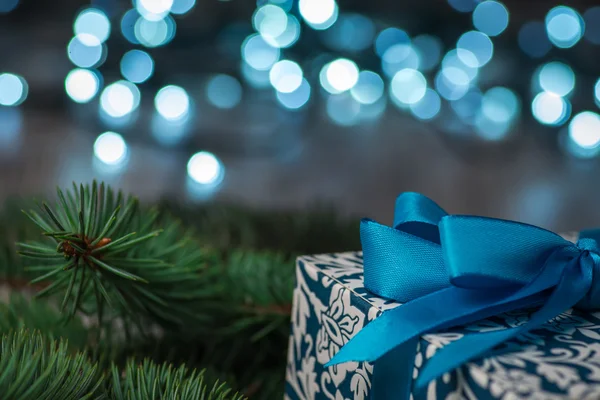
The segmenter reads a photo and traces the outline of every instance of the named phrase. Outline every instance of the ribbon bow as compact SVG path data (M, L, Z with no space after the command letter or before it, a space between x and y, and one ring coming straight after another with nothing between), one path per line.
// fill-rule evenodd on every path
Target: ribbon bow
M504 330L469 334L439 350L423 367L415 383L415 389L420 389L432 380L491 350L494 346L536 328L572 307L589 310L600 308L600 256L596 238L600 238L600 230L581 232L576 244L542 228L517 222L475 216L449 215L429 198L416 193L404 193L397 198L393 228L365 219L360 228L364 262L364 285L373 293L405 304L382 314L342 347L328 365L351 361L375 361L375 374L380 360L393 354L395 361L387 364L404 371L408 393L410 388L415 349L403 347L401 354L394 350L409 343L414 344L422 334L466 324L505 312L531 306L541 306L524 325Z

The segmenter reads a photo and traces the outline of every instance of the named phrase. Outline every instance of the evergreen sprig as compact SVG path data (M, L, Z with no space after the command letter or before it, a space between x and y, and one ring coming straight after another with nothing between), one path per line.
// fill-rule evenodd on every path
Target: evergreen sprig
M151 317L152 321L168 326L181 324L197 315L190 303L200 298L206 258L179 223L153 209L142 209L134 196L125 197L120 190L116 195L111 188L95 182L91 185L73 185L73 190L63 191L57 188L58 204L53 210L46 202L41 204L39 213L33 210L24 213L41 228L47 240L19 243L20 254L25 257L39 260L41 265L31 266L27 270L42 273L30 283L48 282L47 286L38 292L38 296L62 294L60 308L71 319L78 311L97 315L100 322L104 319L107 305L115 315L128 314L139 326L143 317Z

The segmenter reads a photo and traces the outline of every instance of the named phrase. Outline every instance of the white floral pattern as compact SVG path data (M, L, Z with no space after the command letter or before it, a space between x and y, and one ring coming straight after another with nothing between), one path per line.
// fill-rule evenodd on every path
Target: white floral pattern
M373 367L370 363L353 362L325 368L324 364L349 340L367 324L386 310L397 307L399 303L379 298L369 293L363 286L362 254L358 252L299 257L297 268L297 284L294 294L294 303L286 379L286 400L365 400L370 398ZM600 399L600 313L586 313L570 310L547 322L543 327L504 344L487 358L469 363L431 383L424 390L412 393L411 399L418 400L426 399L473 400L488 398L508 400L524 399L533 400L575 399L582 400ZM419 371L438 350L467 333L493 331L521 325L529 319L532 310L521 310L504 314L444 333L428 334L422 337L417 350L414 377L418 376Z

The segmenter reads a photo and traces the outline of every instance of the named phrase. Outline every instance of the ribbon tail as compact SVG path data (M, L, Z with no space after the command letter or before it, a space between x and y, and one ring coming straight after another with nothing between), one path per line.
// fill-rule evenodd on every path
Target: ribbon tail
M416 381L416 390L420 389L436 378L459 367L468 361L477 357L496 346L518 335L526 333L542 325L579 302L589 289L592 282L592 268L580 269L577 258L568 265L559 283L542 308L533 314L530 320L525 325L500 331L469 334L441 349L424 367Z

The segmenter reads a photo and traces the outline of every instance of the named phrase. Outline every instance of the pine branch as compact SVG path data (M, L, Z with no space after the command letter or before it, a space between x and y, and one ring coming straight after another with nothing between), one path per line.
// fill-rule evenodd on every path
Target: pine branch
M59 203L54 209L44 202L38 212L32 210L24 213L43 231L46 241L19 243L20 253L24 257L39 260L42 264L28 269L39 274L32 282L48 282L48 286L38 293L39 296L59 296L61 309L70 319L78 312L95 312L99 319L108 317L110 312L115 316L127 315L135 319L146 318L167 326L182 326L189 320L201 317L190 304L199 299L198 292L203 286L203 273L208 257L193 243L189 232L183 229L178 222L154 210L143 210L134 196L126 199L121 192L115 194L111 188L95 182L90 186L80 186L64 193L58 188Z
M19 330L3 335L0 344L0 392L2 399L9 400L97 399L109 399L101 393L104 380L97 364L92 364L81 352L70 356L66 341L50 341L46 339L38 332L31 332L27 330Z
M183 366L176 368L170 364L156 364L147 359L137 366L134 360L128 361L123 378L116 365L111 368L112 383L108 394L110 399L119 400L171 399L184 400L242 400L243 396L233 393L226 384L215 381L212 386L206 383L205 371L190 370Z

